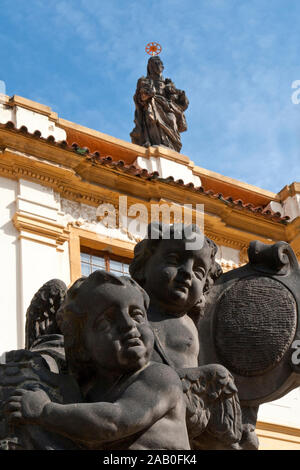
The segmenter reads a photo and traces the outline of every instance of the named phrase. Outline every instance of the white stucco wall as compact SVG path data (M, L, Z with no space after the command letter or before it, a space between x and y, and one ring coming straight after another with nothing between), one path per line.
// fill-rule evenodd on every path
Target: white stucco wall
M260 406L258 416L258 420L271 423L280 424L285 426L289 426L297 428L300 428L300 388L297 388L286 395L280 399L269 403L266 403Z
M239 250L232 248L224 246L218 246L218 252L217 250L216 260L222 267L225 270L233 269L238 267L240 263L240 259Z
M38 235L25 230L17 231L13 224L12 219L16 211L20 214L34 217L41 221L58 222L59 204L52 189L26 180L15 181L0 177L0 248L1 258L4 262L4 267L0 272L1 287L0 340L0 355L5 351L24 347L25 336L24 332L26 311L35 292L46 282L54 278L59 278L69 285L70 281L69 252L67 241L58 246L53 238Z
M15 212L17 189L17 182L6 178L0 177L0 257L2 266L0 270L0 284L1 288L0 297L1 301L0 316L0 354L6 350L15 349L21 346L19 334L20 332L18 327L20 314L19 293L19 282L21 270L19 262L19 249L18 232L13 225L12 218Z
M55 246L47 246L47 237L38 237L40 238L35 240L21 239L20 242L20 254L22 271L21 280L21 294L22 326L22 342L24 348L25 338L24 332L25 330L25 319L26 311L35 292L46 282L54 278L58 278L64 281L68 284L70 283L69 277L63 279L63 272L59 269L63 266L59 259L62 258L61 253L57 252Z
M22 265L21 288L21 302L24 322L26 311L35 292L46 282L54 278L59 278L69 285L70 281L69 260L68 243L66 242L62 245L57 247L56 241L49 237L32 234L22 230L20 244L20 261ZM29 216L37 217L41 221L58 222L60 206L59 202L52 188L46 187L37 183L21 179L18 185L17 209L19 213L25 214Z

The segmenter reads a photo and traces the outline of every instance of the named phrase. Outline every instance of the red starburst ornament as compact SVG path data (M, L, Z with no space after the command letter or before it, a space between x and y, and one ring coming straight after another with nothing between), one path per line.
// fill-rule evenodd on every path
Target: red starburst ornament
M154 56L159 55L162 50L162 48L160 44L156 42L151 42L147 44L145 48L146 53L152 56Z

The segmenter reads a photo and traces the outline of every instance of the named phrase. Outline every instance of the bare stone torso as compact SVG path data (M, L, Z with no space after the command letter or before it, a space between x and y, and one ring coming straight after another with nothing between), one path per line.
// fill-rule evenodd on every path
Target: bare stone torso
M150 323L160 344L162 347L166 356L170 361L171 365L176 368L193 367L198 367L199 342L198 335L196 327L191 318L187 314L179 318L171 316L168 316L160 320L157 318L154 319L149 316ZM154 361L162 362L163 360L161 355L157 351L157 347L155 347L153 358Z

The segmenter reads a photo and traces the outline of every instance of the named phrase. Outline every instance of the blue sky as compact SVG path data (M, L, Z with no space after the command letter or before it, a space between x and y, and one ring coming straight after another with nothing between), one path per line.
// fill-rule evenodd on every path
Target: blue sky
M294 181L300 181L300 106L292 103L292 82L300 79L300 2L296 0L167 0L57 0L0 0L0 80L5 81L7 95L17 94L50 106L61 117L128 141L133 125L134 106L133 99L137 79L146 73L147 56L144 49L147 42L156 41L164 47L161 56L165 67L164 76L172 78L177 87L185 90L190 102L186 115L189 130L182 134L183 153L200 166L275 192Z

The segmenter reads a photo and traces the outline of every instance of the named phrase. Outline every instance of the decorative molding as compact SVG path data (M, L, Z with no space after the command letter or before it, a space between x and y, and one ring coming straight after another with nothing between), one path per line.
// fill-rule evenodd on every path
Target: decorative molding
M33 233L36 236L42 236L54 241L57 248L64 243L69 240L69 230L61 224L56 223L34 216L16 212L13 217L13 221L14 225L19 232ZM30 239L31 240L52 245L50 242L39 240L35 237ZM29 238L28 236L21 233L20 238Z
M292 221L286 228L287 238L288 243L290 243L299 261L300 261L300 217L298 217Z
M244 240L238 240L235 238L231 238L222 234L222 232L217 234L216 233L209 230L204 229L205 235L209 238L213 240L218 246L224 246L235 249L239 251L246 250L248 249L248 245L253 238L249 237L249 243L247 244L246 245Z
M45 167L32 169L16 165L15 162L10 162L9 166L2 161L0 164L0 175L8 177L17 180L20 178L32 180L52 188L63 197L80 202L87 203L96 206L104 202L102 198L91 195L91 193L83 189L78 190L70 187L71 179L71 174L76 180L76 184L80 183L80 179L72 170L65 168L58 168L52 165L45 164L45 161L40 163ZM30 156L22 155L29 160L26 164L30 163Z
M69 246L70 273L70 280L72 285L77 279L81 277L81 270L80 247L80 238L78 232L79 231L74 230L72 226L69 226L70 233Z
M256 427L256 432L259 438L260 445L259 446L259 450L300 450L300 429L288 426L272 423L262 422L258 421Z
M54 114L57 114L52 112L51 108L47 106L17 95L14 95L7 100L7 104L9 107L18 106L39 114L41 114L49 117Z
M297 428L285 425L261 421L257 421L257 423L256 428L262 430L266 430L270 431L284 434L292 436L299 437L300 439L300 429L299 427Z
M218 264L222 265L221 266L224 273L233 270L231 269L235 269L241 266L239 265L230 263L222 262Z
M285 186L278 194L279 197L282 202L286 200L289 197L291 197L297 194L300 194L300 184L299 182L295 182L293 183Z
M97 222L96 209L94 206L91 206L61 197L60 204L61 202L60 209L66 216L70 216L76 221L82 220L84 222L93 223ZM71 223L74 221L70 221Z
M254 238L266 243L282 240L287 240L287 231L289 227L262 217L254 213L236 209L226 205L217 198L211 198L181 186L171 185L161 181L150 181L120 172L118 170L102 166L97 168L85 161L76 154L56 147L52 148L49 144L18 134L11 133L15 141L26 140L26 148L26 152L30 151L34 152L36 157L6 148L0 157L0 172L3 176L15 179L22 178L35 181L41 184L54 189L62 198L95 207L104 202L118 206L118 196L127 194L128 198L128 205L136 203L144 203L149 210L151 202L161 203L168 199L179 205L188 204L205 204L205 233L219 245L227 246L241 251ZM291 243L296 233L290 232L291 238L287 241ZM82 175L75 172L80 166ZM43 155L37 156L43 147ZM30 150L27 145L30 140ZM48 150L50 154L44 154Z
M240 264L242 265L248 263L249 259L248 258L248 246L243 246L240 251L239 255L240 259Z
M63 214L63 218L67 221L70 226L79 228L83 228L98 233L96 229L97 224L101 224L103 227L107 228L104 222L97 216L95 207L73 201L63 198L61 198L61 210ZM136 236L128 230L126 226L122 222L119 217L119 212L118 207L114 205L116 216L116 227L121 233L125 234L130 241L134 241L136 243L142 240L141 238ZM69 220L71 216L72 220ZM131 219L128 216L127 219Z

